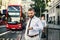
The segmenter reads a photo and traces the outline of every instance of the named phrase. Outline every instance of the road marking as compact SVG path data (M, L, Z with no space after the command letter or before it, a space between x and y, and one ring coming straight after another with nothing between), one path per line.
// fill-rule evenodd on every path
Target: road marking
M2 39L5 40L5 38Z
M14 38L6 38L8 39L4 38L0 38L0 40L17 40Z
M22 37L23 33L22 35L23 31L21 31L17 38L17 40L22 40Z
M11 40L13 40L12 38Z
M4 35L10 32L11 31L6 31L8 32L1 33L0 36Z
M9 38L6 39L9 40Z

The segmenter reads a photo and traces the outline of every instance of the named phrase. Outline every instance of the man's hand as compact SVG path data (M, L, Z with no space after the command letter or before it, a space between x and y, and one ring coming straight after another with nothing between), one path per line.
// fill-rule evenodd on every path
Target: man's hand
M32 27L28 27L28 30L32 30L34 28Z

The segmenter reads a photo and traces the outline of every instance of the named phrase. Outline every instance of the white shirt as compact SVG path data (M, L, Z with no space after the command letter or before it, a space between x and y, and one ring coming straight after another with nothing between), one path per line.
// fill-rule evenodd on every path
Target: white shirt
M32 30L29 30L29 35L32 36L38 34L39 34L39 30L43 31L41 30L43 30L43 26L39 18L38 18L34 16L31 21L30 26L30 27L34 27L33 28ZM26 33L27 35L27 31L30 19L29 18L26 28Z
M41 20L41 21L43 25L43 27L46 27L47 25L46 20Z

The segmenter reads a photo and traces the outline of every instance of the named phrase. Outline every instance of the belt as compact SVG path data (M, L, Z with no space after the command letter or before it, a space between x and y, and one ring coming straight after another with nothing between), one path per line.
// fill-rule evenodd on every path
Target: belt
M40 34L37 34L32 36L28 35L30 37L35 37L39 35Z

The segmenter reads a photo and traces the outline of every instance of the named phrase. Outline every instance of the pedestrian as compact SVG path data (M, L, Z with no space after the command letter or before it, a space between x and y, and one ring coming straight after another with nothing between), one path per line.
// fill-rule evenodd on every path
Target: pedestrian
M2 15L0 10L0 21L2 16Z
M42 33L43 27L43 26L40 20L40 19L35 16L35 12L33 8L29 8L31 9L28 9L28 14L29 18L26 26L25 36L25 40L40 40L39 35L39 31L40 29Z
M45 18L45 16L41 16L41 21L43 25L44 29L43 27L42 36L40 37L45 38L46 38L46 30L47 24Z
M2 18L1 20L2 16L1 11L0 12L0 26L2 22Z

